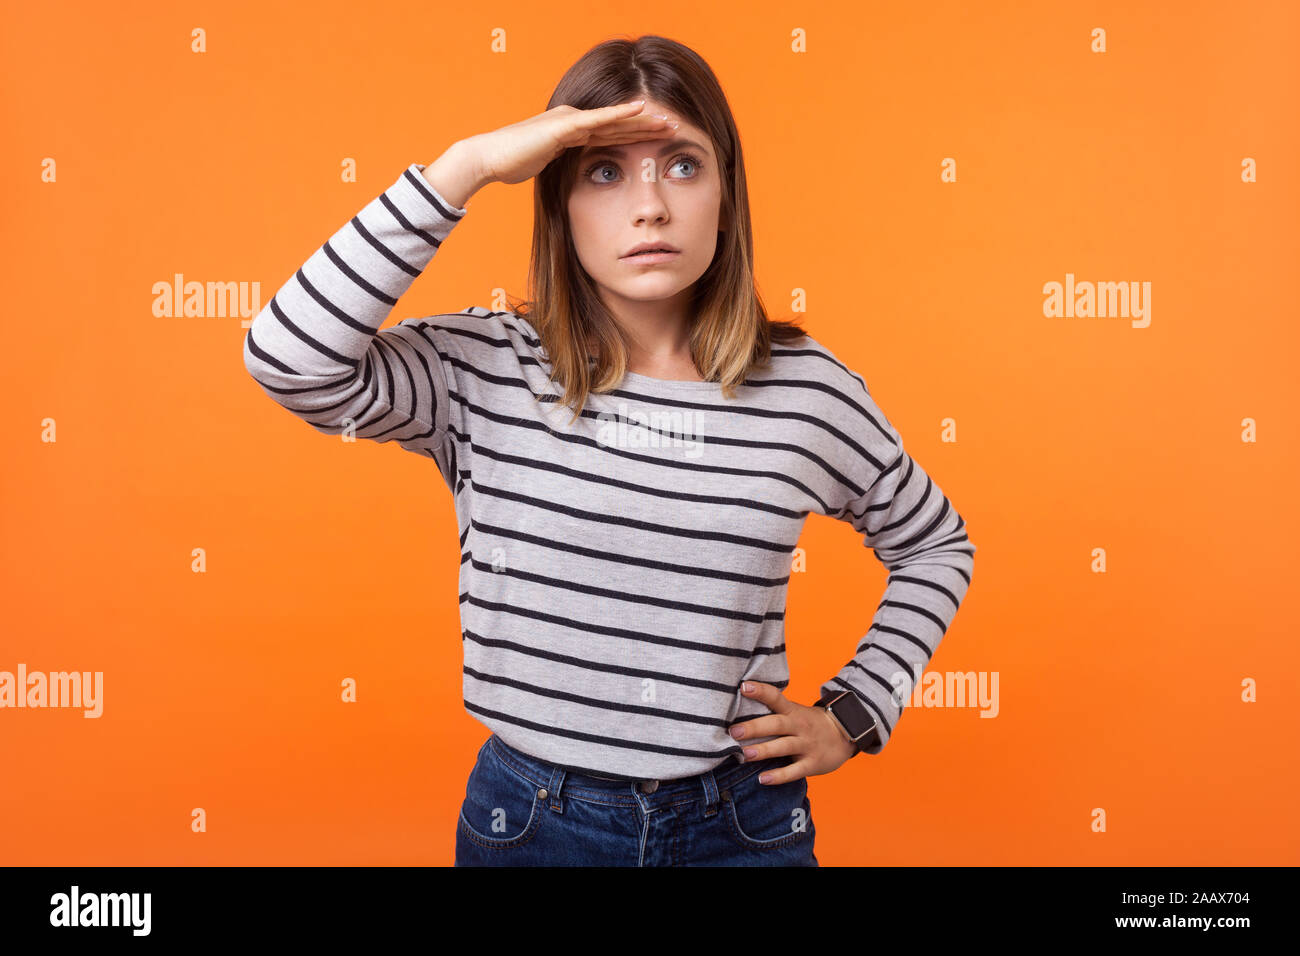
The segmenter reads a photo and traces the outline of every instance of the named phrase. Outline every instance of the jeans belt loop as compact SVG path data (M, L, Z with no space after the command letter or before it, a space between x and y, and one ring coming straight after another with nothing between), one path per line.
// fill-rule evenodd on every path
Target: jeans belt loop
M557 813L563 814L563 805L561 797L561 793L567 772L561 766L553 766L549 784L547 788L547 801L551 810Z
M710 817L717 813L719 805L719 792L713 770L708 770L701 774L704 791L704 817Z

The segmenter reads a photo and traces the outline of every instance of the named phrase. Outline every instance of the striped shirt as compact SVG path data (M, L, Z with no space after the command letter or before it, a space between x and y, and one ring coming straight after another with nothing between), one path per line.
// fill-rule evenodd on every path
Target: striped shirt
M739 691L746 678L786 688L785 605L797 540L810 512L850 522L890 573L871 628L821 692L855 692L880 724L877 754L889 740L905 701L951 621L971 581L974 549L962 519L936 484L908 454L861 378L812 337L773 347L771 366L754 374L727 400L715 382L664 380L630 372L614 392L590 395L578 421L561 403L537 331L524 316L477 306L379 328L467 211L447 203L412 164L310 257L258 314L244 340L245 368L273 400L323 433L389 441L432 460L452 493L459 528L464 707L509 745L572 770L626 779L668 779L701 773L743 756L727 730L733 722L771 712Z

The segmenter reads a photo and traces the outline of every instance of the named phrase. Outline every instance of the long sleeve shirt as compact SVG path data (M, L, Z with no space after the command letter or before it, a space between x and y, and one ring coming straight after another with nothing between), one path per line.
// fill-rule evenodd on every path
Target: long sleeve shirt
M878 754L891 737L907 695L951 622L971 580L974 549L960 514L912 457L859 376L812 337L773 347L770 367L756 372L727 400L717 383L658 379L630 372L614 392L590 395L577 421L561 403L540 338L526 316L477 306L380 327L466 213L438 194L414 163L313 253L257 315L243 342L245 368L272 399L322 433L390 442L433 461L453 496L461 547L459 578L464 707L514 748L573 770L632 780L677 778L742 759L740 747L774 738L731 739L730 725L770 711L739 691L748 678L785 688L789 681L784 624L793 553L808 514L828 515L850 523L890 573L872 626L822 692L847 690L859 696L879 724Z

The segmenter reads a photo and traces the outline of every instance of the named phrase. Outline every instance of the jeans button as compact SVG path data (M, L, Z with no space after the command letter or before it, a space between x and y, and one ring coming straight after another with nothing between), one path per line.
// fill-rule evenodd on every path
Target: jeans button
M642 781L640 784L640 790L644 793L652 793L656 791L660 782L657 780Z
M537 797L540 799L544 799L548 796L548 792L546 788L541 788L538 790Z

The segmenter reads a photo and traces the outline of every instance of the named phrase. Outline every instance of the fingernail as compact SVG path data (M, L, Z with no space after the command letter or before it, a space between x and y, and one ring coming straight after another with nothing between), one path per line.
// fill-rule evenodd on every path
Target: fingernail
M736 739L740 739L744 733L744 729L741 727L733 727L730 731L731 736Z
M764 773L759 775L759 782L765 784L770 781L770 774Z
M749 682L744 682L742 685L743 692L748 693L753 693L753 685Z
M744 753L746 757L751 759L755 756L756 752L756 748L752 747L744 748Z

